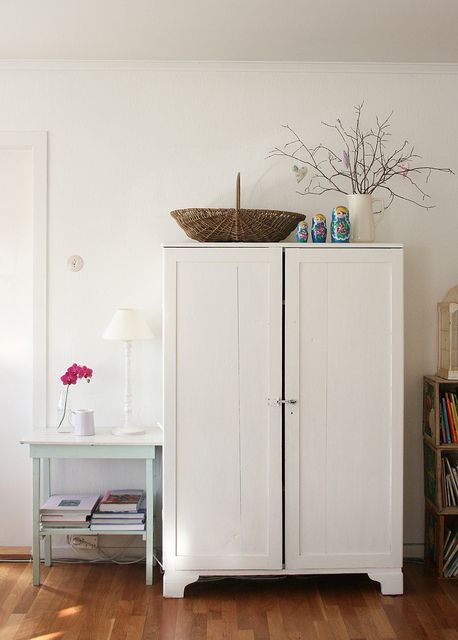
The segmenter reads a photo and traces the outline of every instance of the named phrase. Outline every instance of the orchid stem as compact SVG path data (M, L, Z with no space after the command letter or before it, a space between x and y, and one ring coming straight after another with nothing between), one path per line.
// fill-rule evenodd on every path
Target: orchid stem
M59 430L64 420L66 413L67 401L68 397L68 393L69 387L71 385L66 385L65 401L64 404L63 413L61 419L57 428L57 432Z

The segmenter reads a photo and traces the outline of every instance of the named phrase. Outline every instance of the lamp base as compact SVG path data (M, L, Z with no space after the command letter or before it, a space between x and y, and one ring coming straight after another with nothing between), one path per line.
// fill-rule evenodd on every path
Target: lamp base
M140 435L145 433L145 429L141 427L131 425L129 426L117 427L112 430L112 434L117 436L121 436Z

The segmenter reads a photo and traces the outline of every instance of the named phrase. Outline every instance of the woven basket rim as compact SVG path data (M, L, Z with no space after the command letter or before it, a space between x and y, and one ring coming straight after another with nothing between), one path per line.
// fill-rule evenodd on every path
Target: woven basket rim
M304 219L306 215L296 212L282 210L260 209L249 209L241 208L237 210L236 208L213 208L197 207L193 208L177 209L170 212L170 215L174 216L184 214L197 214L202 213L210 215L232 214L237 212L240 213L266 214L267 213L298 216Z

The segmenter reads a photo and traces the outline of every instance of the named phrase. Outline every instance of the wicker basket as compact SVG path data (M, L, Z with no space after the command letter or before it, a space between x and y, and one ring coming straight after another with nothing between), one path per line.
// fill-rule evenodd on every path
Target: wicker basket
M277 242L286 238L305 217L304 215L292 212L269 210L247 209L240 209L240 174L237 174L236 191L236 209L228 209L198 208L183 209L172 211L171 215L190 238L202 242Z

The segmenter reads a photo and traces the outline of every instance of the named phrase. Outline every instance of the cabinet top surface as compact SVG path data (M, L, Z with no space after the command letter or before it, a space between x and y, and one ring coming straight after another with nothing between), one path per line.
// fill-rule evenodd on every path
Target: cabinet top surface
M403 244L375 243L315 243L281 242L271 243L240 243L236 242L222 243L202 243L190 241L182 243L163 243L162 248L246 248L292 248L304 250L311 250L320 251L327 250L364 249L403 249Z
M76 445L99 446L108 445L127 446L162 445L163 441L163 431L158 427L147 428L146 433L135 436L119 436L112 434L112 428L104 427L102 428L97 428L95 436L77 436L72 433L63 433L57 432L55 428L50 428L35 431L27 435L20 439L20 444L37 445L63 445L72 446Z

